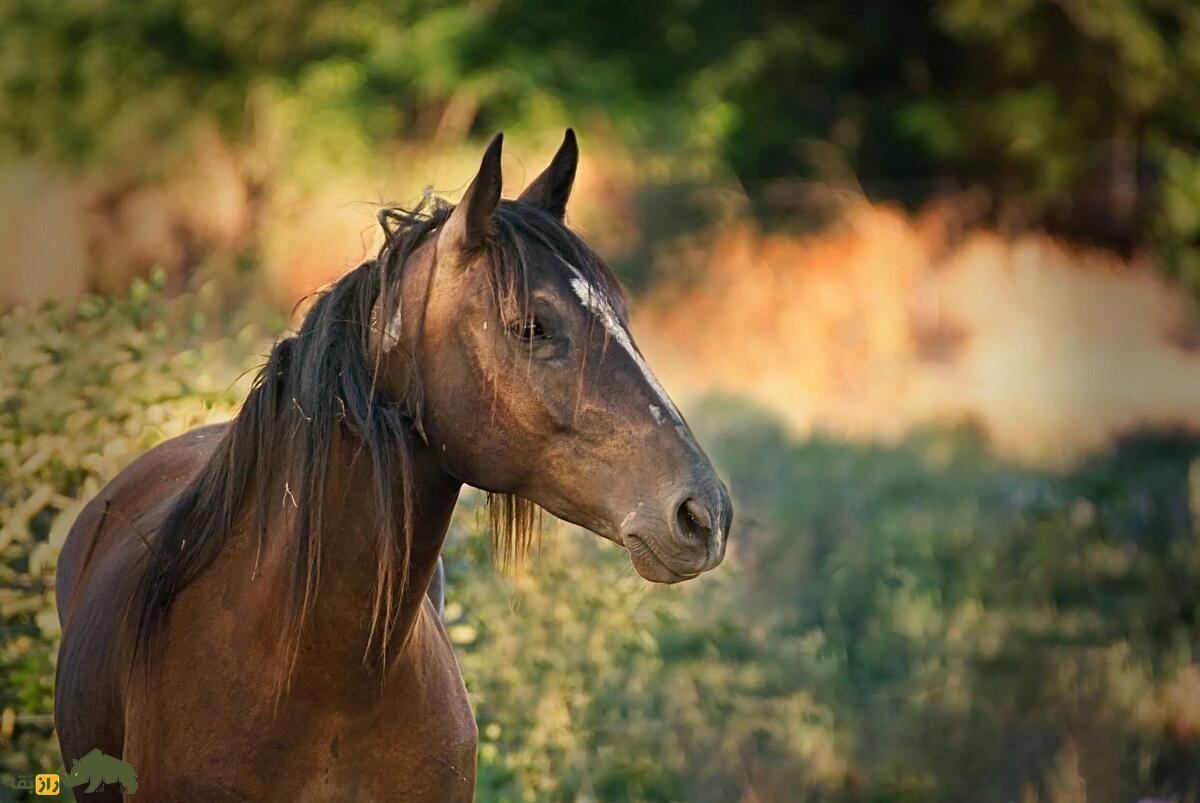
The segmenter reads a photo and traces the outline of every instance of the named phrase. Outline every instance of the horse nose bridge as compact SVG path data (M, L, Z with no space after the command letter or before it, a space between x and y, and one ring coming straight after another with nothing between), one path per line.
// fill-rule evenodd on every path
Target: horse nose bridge
M608 386L613 392L609 400L632 412L636 421L650 419L651 425L665 431L676 431L690 441L691 435L676 404L662 384L625 327L617 326L616 336L607 338L598 345L600 353L598 363L609 380Z

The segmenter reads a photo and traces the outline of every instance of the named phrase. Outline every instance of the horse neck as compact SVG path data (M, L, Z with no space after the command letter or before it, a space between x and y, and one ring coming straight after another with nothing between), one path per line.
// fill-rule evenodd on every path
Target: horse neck
M402 510L382 511L376 510L371 462L349 435L339 434L333 442L324 499L326 530L322 535L319 590L313 607L310 637L323 646L344 645L346 657L360 662L368 640L378 561L377 527L379 515L402 516ZM436 566L461 485L442 470L429 448L420 442L413 450L410 492L414 507L411 550L407 576L391 641L392 650L407 642L407 637L418 617ZM291 567L279 555L274 563L286 572Z
M314 613L313 634L325 643L342 643L358 649L358 659L368 640L379 556L376 535L379 515L388 515L401 522L403 510L377 511L371 462L351 437L341 432L334 438L324 500L325 520L331 523L322 550L320 589ZM408 637L422 609L462 483L445 472L439 459L421 437L411 437L411 489L399 489L396 498L403 499L405 490L413 501L411 545L406 582L391 639L392 649L408 643ZM435 260L431 242L413 254L401 275L401 309L415 311L402 317L405 339L413 343L419 338ZM394 363L380 378L380 391L400 394L412 379L407 366L396 376Z

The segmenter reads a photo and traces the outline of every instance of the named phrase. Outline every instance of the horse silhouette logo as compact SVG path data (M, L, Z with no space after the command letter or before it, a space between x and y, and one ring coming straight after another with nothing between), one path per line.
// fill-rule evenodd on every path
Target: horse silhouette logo
M134 794L138 787L135 770L132 766L97 749L93 749L83 757L75 761L70 770L62 774L64 785L74 787L87 783L86 792L96 792L103 784L119 783L124 794Z

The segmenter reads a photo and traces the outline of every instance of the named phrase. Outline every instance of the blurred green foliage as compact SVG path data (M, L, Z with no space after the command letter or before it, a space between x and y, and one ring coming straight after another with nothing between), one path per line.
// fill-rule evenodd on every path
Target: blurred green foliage
M990 458L980 435L969 428L918 433L893 446L856 445L820 438L794 443L774 420L734 400L717 399L692 416L732 483L739 510L732 565L680 588L647 590L629 573L622 555L579 532L556 532L526 579L513 584L478 572L486 557L464 529L452 543L450 612L467 631L457 639L481 726L481 799L518 800L1108 801L1200 799L1200 740L1194 728L1200 682L1196 657L1200 561L1190 504L1197 487L1188 478L1200 440L1142 435L1064 475L1022 470Z
M1003 221L1050 225L1085 237L1125 245L1148 242L1162 246L1162 264L1200 289L1200 160L1200 18L1192 4L1178 0L991 0L926 0L916 3L752 0L748 2L583 3L338 0L155 0L132 4L109 0L10 0L0 5L0 151L88 168L114 166L134 173L169 169L197 121L215 121L233 142L288 139L292 166L351 159L401 141L436 141L509 128L543 130L569 120L603 119L633 146L674 156L683 170L703 174L731 167L753 195L770 180L855 175L874 196L917 202L945 190L986 187Z
M525 569L507 577L492 571L478 498L468 494L458 511L447 546L448 622L480 726L479 800L547 800L1074 801L1123 801L1145 797L1185 801L1200 800L1200 672L1196 626L1200 605L1200 548L1194 520L1200 505L1200 440L1166 435L1134 436L1066 473L1034 471L997 460L971 428L920 432L892 445L861 445L818 437L796 442L772 418L734 399L712 398L691 412L697 433L731 481L738 509L730 556L721 570L677 587L651 587L633 573L622 550L570 527L549 526ZM231 412L246 383L229 384L280 323L247 304L225 338L215 334L213 305L227 304L211 282L172 300L157 290L158 278L115 300L88 299L77 309L14 310L0 325L0 726L0 752L6 773L58 766L49 723L57 629L52 597L54 556L79 505L141 450L184 429Z

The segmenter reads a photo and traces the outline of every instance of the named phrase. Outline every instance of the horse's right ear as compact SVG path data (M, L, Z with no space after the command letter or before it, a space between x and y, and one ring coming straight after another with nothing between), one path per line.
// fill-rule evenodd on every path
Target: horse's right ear
M463 197L443 225L437 244L439 263L463 266L472 253L482 247L492 233L493 223L492 217L500 199L502 183L501 161L503 133L499 132L493 137L484 154L479 171L468 187Z

